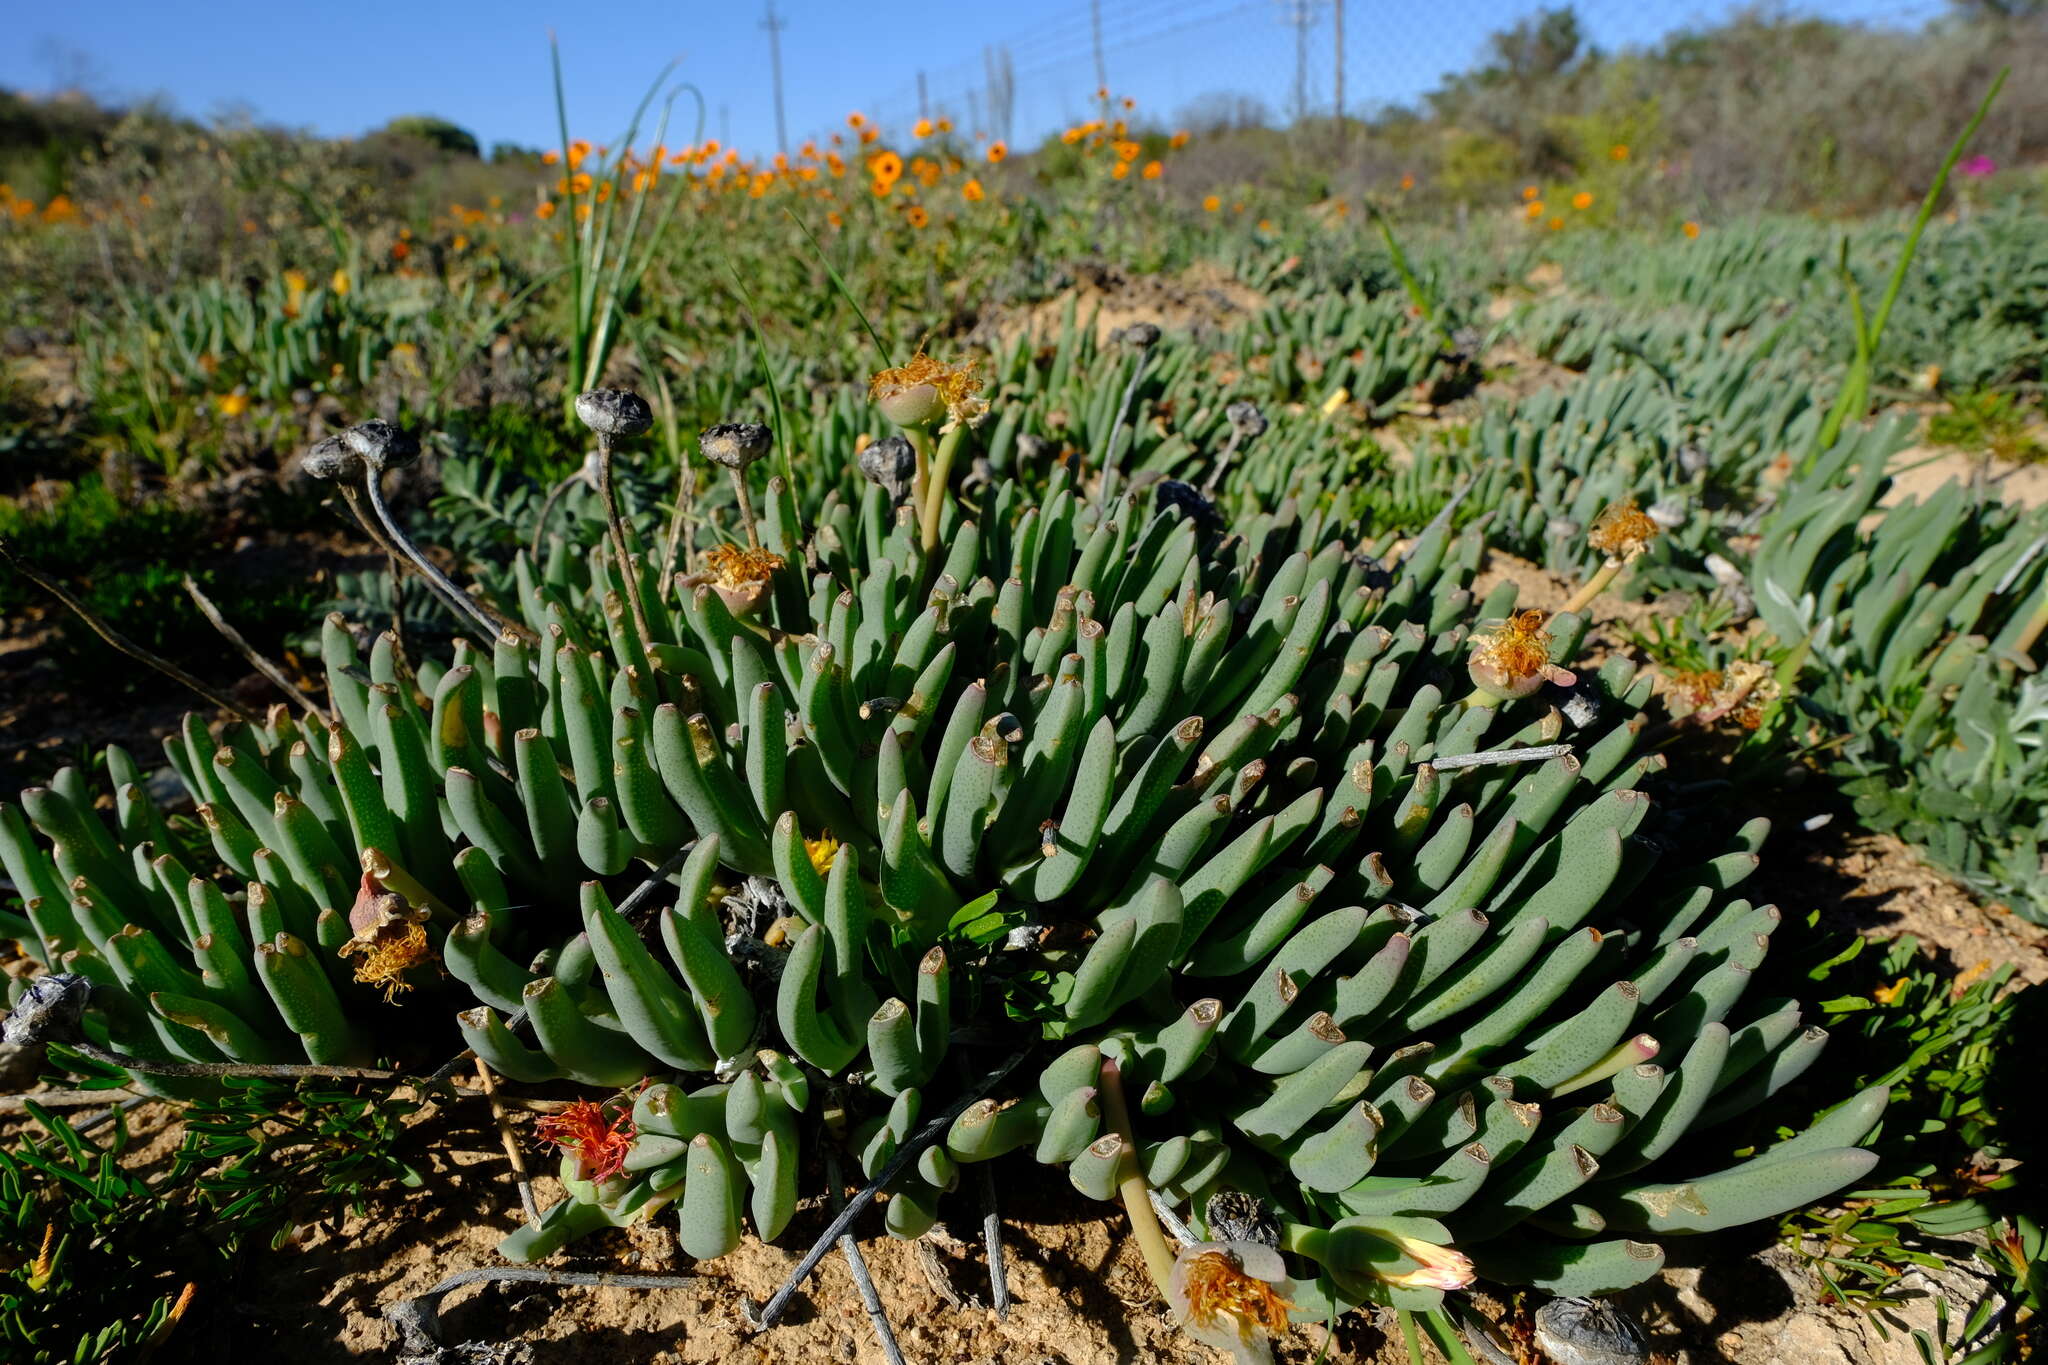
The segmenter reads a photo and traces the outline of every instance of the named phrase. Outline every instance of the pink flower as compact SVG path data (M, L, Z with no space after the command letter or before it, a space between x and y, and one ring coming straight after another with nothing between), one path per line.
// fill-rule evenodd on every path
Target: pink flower
M1974 178L1988 177L1997 171L1997 164L1990 156L1980 154L1969 158L1962 162L1959 168L1963 175Z
M1381 1276L1387 1283L1400 1286L1446 1290L1461 1289L1472 1283L1475 1277L1473 1266L1465 1255L1447 1246L1440 1246L1420 1239L1392 1233L1380 1233L1392 1242L1409 1258L1417 1262L1417 1270Z

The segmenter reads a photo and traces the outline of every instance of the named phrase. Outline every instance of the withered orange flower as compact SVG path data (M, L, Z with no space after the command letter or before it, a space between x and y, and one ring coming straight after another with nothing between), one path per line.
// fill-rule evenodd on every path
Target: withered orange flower
M1657 523L1644 513L1632 497L1606 506L1595 519L1588 537L1590 544L1610 559L1624 563L1631 562L1645 552L1649 544L1660 532Z
M572 1101L561 1113L541 1117L535 1124L535 1135L541 1140L576 1156L578 1179L599 1183L621 1172L637 1135L629 1110L618 1097L601 1104L585 1100Z
M436 962L424 925L431 915L425 908L411 906L403 896L385 886L371 871L365 871L349 919L353 937L338 951L341 957L360 957L354 980L381 988L386 1003L394 1003L397 995L412 988L405 975L412 969Z
M921 426L946 415L948 428L963 422L972 424L987 412L987 402L979 397L980 384L972 360L949 365L937 361L920 349L907 364L878 371L871 379L870 394L890 420L902 426Z
M1543 611L1530 609L1514 613L1492 629L1474 634L1468 672L1475 686L1483 692L1505 700L1530 696L1545 680L1568 686L1576 681L1575 675L1553 664L1550 653L1552 638L1547 628L1548 617Z

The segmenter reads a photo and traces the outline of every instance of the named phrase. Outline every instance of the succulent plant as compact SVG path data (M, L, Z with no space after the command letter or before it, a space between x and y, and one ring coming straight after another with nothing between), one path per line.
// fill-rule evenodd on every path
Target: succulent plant
M43 961L94 982L87 1036L139 1059L365 1061L397 1009L428 1013L504 1076L633 1092L555 1122L569 1198L504 1243L515 1260L675 1205L685 1252L707 1258L786 1225L825 1086L862 1172L889 1178L886 1224L899 1237L925 1232L964 1166L1026 1149L1097 1199L1149 1188L1209 1239L1174 1278L1201 1322L1228 1276L1285 1271L1284 1299L1312 1315L1374 1301L1428 1310L1473 1273L1576 1295L1624 1288L1662 1264L1657 1239L1770 1216L1855 1180L1884 1092L1865 1093L1790 1140L1723 1171L1660 1161L1703 1125L1744 1114L1809 1068L1826 1039L1790 1001L1742 1002L1781 916L1733 894L1756 864L1764 821L1704 863L1665 867L1638 781L1663 765L1635 748L1651 684L1620 657L1570 673L1585 622L1517 611L1512 584L1474 599L1480 530L1363 538L1342 481L1266 503L1262 440L1212 505L1188 488L1131 479L1110 495L1058 463L1039 487L985 483L974 506L941 483L919 513L876 482L807 510L777 476L758 516L763 591L749 618L700 575L659 583L628 522L612 522L609 553L515 560L518 628L457 645L445 667L329 619L321 636L333 721L286 713L212 734L196 715L164 745L200 821L167 820L128 754L107 750L113 824L77 768L0 810L0 861L26 897L24 934ZM1209 1214L1219 1191L1246 1197L1278 1233L1273 1255L1245 1251ZM1029 1057L1002 1092L965 1106L967 1051L993 1043ZM940 1143L913 1148L921 1124L957 1110ZM1516 622L1515 649L1473 631L1488 620Z

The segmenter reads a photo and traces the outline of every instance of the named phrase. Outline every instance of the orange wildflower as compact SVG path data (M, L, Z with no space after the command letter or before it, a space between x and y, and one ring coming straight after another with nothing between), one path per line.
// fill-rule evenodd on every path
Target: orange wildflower
M1007 144L999 140L990 144L986 153L988 161L992 164L998 164L1005 160L1008 154Z
M577 1157L577 1179L598 1182L620 1173L637 1135L632 1123L630 1110L616 1097L602 1105L586 1100L574 1100L561 1113L544 1116L535 1123L535 1135L541 1140ZM607 1113L608 1107L620 1112Z

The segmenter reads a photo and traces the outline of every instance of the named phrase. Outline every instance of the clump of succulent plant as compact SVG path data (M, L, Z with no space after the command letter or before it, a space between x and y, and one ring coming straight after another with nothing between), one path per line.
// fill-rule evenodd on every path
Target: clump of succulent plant
M1163 1296L1197 1332L1256 1344L1287 1324L1375 1302L1431 1312L1475 1275L1575 1295L1625 1288L1661 1265L1660 1239L1770 1216L1853 1182L1885 1094L1859 1095L1816 1126L1729 1169L1701 1168L1680 1139L1756 1106L1809 1068L1826 1038L1791 1002L1743 1000L1782 916L1733 894L1755 865L1763 821L1708 861L1674 866L1645 832L1659 757L1636 750L1650 685L1621 657L1575 668L1583 620L1518 611L1512 584L1474 598L1481 534L1440 521L1398 547L1255 488L1078 481L1074 462L964 495L911 437L863 461L859 499L805 507L774 477L757 509L743 477L771 433L735 423L704 432L703 454L734 473L749 560L661 582L616 516L608 555L515 561L519 620L434 662L329 619L321 637L332 720L273 711L261 725L187 723L164 749L197 806L198 824L165 819L130 757L108 750L112 824L77 768L0 811L0 860L26 900L22 934L43 962L94 982L86 1035L135 1059L367 1061L398 1015L413 1035L435 1022L506 1077L612 1092L550 1122L569 1197L503 1245L515 1260L672 1207L687 1254L708 1258L783 1229L796 1207L803 1144L833 1141L886 1187L889 1230L920 1236L969 1164L1023 1153L1128 1211ZM898 422L981 401L942 366L892 379ZM586 394L603 452L645 406ZM1017 1069L987 1098L965 1102L998 1055ZM1176 1253L1155 1218L1155 1199L1191 1236ZM1232 416L1233 444L1265 429L1255 413ZM951 1113L940 1142L915 1145L927 1120ZM954 444L977 412L952 411ZM940 409L906 408L928 385Z

